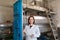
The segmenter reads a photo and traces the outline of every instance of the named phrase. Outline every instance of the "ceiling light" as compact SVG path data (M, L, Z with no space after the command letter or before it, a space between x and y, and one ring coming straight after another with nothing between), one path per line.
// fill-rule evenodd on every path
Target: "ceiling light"
M40 16L34 16L35 19L46 19L46 17Z

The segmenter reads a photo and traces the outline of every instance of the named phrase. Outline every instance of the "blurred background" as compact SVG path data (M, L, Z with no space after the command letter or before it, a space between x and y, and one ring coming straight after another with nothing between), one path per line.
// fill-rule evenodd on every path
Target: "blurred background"
M26 24L27 26L27 20L30 15L33 15L36 21L35 22L36 25L40 25L39 26L41 32L41 36L37 39L40 40L60 40L60 0L22 0L23 2L22 7L23 5L23 30L25 27ZM14 14L13 7L14 9L13 4L18 0L0 0L0 40L13 40L13 23L14 15L13 17ZM22 39L25 40L25 38Z
M60 38L59 34L60 35L59 31L60 29L60 16L59 18L60 12L59 13L60 9L59 11L60 6L59 3L60 1L58 0L23 0L23 29L26 27L24 26L28 24L28 17L31 15L33 15L35 19L35 25L39 25L39 30L40 28L41 36L37 39L40 40L59 40ZM22 39L25 40L25 38Z

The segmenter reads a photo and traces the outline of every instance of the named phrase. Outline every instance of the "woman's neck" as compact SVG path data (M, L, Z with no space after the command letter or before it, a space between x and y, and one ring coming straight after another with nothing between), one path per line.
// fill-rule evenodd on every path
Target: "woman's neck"
M33 24L30 24L30 26L33 26Z
M33 25L34 24L30 24L30 29Z

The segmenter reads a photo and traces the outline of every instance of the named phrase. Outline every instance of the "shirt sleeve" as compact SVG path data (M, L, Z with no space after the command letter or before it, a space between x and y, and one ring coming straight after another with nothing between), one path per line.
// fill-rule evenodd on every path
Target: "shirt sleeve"
M24 34L25 31L25 34L27 30L27 26L26 25L23 31L23 35L23 36L27 36Z
M26 25L23 31L24 32L28 31L27 30L27 26Z
M40 31L38 25L35 30L34 37L39 37L40 35Z

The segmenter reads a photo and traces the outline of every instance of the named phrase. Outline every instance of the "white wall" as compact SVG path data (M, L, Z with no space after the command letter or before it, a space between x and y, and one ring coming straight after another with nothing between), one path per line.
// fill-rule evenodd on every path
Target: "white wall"
M60 26L60 0L56 0L56 9L57 7L56 11L57 15L56 16L57 21L58 19L58 23L57 26L59 24Z
M57 25L60 24L60 0L56 0L52 2L51 5L52 5L54 10L56 14L55 18L57 21Z
M6 22L4 21L8 20L12 21L13 19L13 8L11 7L0 6L0 24L2 22Z

